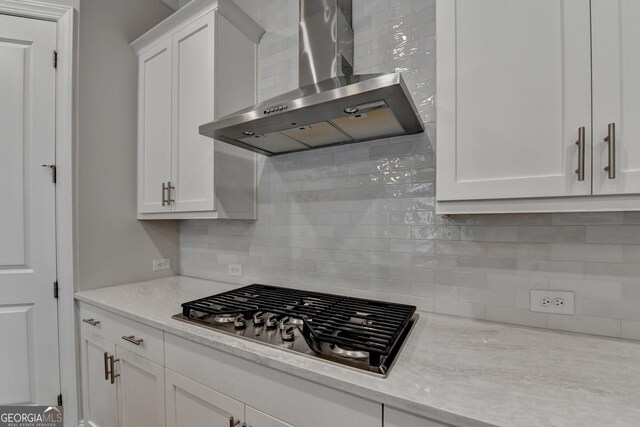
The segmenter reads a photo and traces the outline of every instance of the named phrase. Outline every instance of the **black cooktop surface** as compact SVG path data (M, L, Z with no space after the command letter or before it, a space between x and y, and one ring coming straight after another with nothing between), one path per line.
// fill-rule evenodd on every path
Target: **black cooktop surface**
M182 312L174 318L297 352L326 359L346 365L382 374L386 374L416 318L414 306L258 284L254 284L182 304Z

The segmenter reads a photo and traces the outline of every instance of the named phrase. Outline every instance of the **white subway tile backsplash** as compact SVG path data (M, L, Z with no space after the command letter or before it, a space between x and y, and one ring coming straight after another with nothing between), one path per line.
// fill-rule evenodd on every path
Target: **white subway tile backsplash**
M452 300L435 300L435 307L434 311L437 313L458 316L460 316L477 319L486 319L487 306L484 304L478 304Z
M513 242L517 241L517 228L514 226L461 226L461 240L485 241L500 242Z
M435 0L353 0L356 73L400 70L426 124L424 134L395 137L258 160L258 221L182 221L180 228L181 274L244 284L259 282L417 305L422 310L488 320L640 340L640 213L575 213L436 216L435 211L435 169L434 152L436 143L435 86ZM258 48L258 77L259 101L278 95L298 87L298 0L260 0L257 7L257 19L266 30ZM529 291L533 289L567 290L575 293L576 316L563 316L529 312ZM227 276L227 263L243 263L244 277Z
M605 225L601 226L587 226L586 233L586 243L603 243L626 244L636 244L640 243L640 225L614 225L608 226Z
M507 307L495 305L487 305L486 319L492 321L516 324L535 327L548 328L549 326L548 315L544 313L539 313L531 312L527 307L526 309L513 307Z
M621 325L622 321L618 319L594 317L577 315L573 316L549 314L549 328L589 334L604 335L614 337L620 337L621 331Z

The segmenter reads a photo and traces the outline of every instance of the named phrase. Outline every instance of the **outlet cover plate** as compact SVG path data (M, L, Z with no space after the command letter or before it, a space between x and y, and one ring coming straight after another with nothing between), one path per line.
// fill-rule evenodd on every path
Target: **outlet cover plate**
M162 258L160 259L153 259L152 268L153 266L153 271L159 271L171 269L171 259L169 258Z
M242 277L243 273L242 264L233 263L229 263L228 266L228 274L231 276L235 276Z
M530 309L534 312L538 312L555 314L574 315L574 292L564 291L542 290L530 290ZM543 305L542 301L546 299L550 300L550 304Z

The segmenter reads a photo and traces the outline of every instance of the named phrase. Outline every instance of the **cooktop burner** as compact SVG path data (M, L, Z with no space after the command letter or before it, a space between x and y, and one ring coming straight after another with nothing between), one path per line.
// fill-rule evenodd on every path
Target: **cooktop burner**
M182 313L175 315L175 319L204 326L227 333L311 356L317 357L386 376L392 364L417 317L414 306L362 299L258 284L254 284L182 304Z

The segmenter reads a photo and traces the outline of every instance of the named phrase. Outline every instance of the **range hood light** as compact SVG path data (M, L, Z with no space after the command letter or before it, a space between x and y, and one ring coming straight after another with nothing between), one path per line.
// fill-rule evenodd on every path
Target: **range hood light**
M359 111L357 107L348 107L343 110L343 111L348 114L354 114Z
M243 134L249 136L253 136L254 134L254 132L252 131L243 131Z

